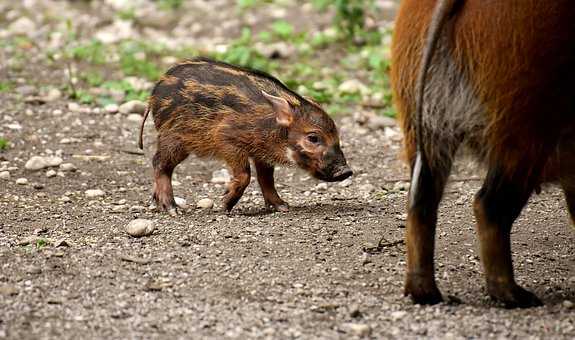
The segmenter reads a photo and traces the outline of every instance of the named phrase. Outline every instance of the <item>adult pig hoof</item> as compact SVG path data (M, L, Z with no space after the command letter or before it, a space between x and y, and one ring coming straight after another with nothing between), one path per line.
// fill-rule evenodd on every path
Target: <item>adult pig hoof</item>
M512 285L502 286L501 285L488 287L490 297L496 301L501 303L506 308L528 308L542 306L543 304L539 298L534 294L515 284Z

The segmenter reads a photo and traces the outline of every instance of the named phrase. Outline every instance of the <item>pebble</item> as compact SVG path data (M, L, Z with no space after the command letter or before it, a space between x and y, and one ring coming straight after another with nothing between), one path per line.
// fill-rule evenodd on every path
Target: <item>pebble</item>
M372 330L370 326L365 324L353 323L348 323L344 325L347 330L351 333L360 337L366 337L370 335Z
M320 183L316 185L315 189L318 191L326 191L328 188L328 184L326 183Z
M30 35L37 30L37 26L34 21L27 17L23 16L12 22L8 27L8 31L15 35Z
M134 237L139 237L151 235L155 229L155 225L154 221L149 220L145 219L135 219L129 223L126 227L126 232L130 235Z
M187 207L187 201L184 199L180 197L174 197L174 200L177 206L183 209L186 209Z
M410 184L409 182L399 181L393 185L393 191L405 191L409 190Z
M137 100L131 100L119 106L118 111L123 114L144 114L145 111L147 107L147 105L145 102Z
M70 197L67 196L63 196L59 199L63 202L66 203L71 202L71 201Z
M197 207L203 209L212 209L214 205L214 201L213 200L208 198L204 198L204 199L199 200L196 204Z
M143 118L142 115L134 113L130 114L129 114L126 119L129 121L134 122L141 122Z
M53 167L58 166L63 162L62 158L55 156L48 156L44 157L40 156L33 156L27 161L25 165L25 169L34 171L49 167Z
M40 98L45 102L51 102L59 99L62 97L62 93L59 89L55 88L50 88L47 93L46 93Z
M385 130L386 127L393 127L397 126L396 120L390 117L377 115L372 115L374 116L370 116L366 124L369 129L374 130Z
M77 103L73 102L69 102L71 103L68 103L68 109L73 112L77 112L81 111L81 106Z
M230 182L231 178L231 177L227 169L220 169L222 170L217 170L212 173L211 183L218 183L222 184Z
M118 113L119 109L119 106L116 104L111 103L113 104L109 104L104 107L104 111L107 113L112 114Z
M142 212L146 210L146 207L139 205L133 205L135 206L131 206L129 209L130 212Z
M35 86L29 85L23 85L15 88L15 91L19 94L23 96L31 96L36 94L37 93L37 89Z
M15 286L3 284L4 285L0 285L0 296L10 296L17 295L19 291L17 287Z
M367 87L360 81L356 79L350 79L345 81L338 86L338 91L343 94L354 94L359 93L363 94L368 92L369 91Z
M28 184L28 180L25 178L19 178L16 180L16 184L21 185L26 185Z
M39 190L44 188L44 185L40 183L33 183L32 185L34 189L35 189Z
M562 304L564 308L568 309L572 309L575 305L572 301L568 300L564 300Z
M61 163L59 167L61 171L76 171L77 169L77 168L74 164L70 163L63 163L62 165Z
M9 171L1 171L0 174L0 179L5 180L9 180L11 176Z
M344 187L349 187L352 183L352 179L350 178L348 178L344 180L339 183L339 186Z
M103 190L97 189L88 189L90 190L86 190L85 193L86 197L91 198L100 197L105 195L105 193Z

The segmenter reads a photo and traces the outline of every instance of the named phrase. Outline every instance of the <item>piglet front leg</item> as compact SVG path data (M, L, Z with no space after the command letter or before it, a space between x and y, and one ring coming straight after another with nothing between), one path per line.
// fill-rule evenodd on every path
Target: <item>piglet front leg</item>
M264 162L258 161L254 161L257 173L257 179L263 194L264 200L267 207L273 207L276 211L285 212L289 211L288 204L280 198L276 190L274 182L274 167Z

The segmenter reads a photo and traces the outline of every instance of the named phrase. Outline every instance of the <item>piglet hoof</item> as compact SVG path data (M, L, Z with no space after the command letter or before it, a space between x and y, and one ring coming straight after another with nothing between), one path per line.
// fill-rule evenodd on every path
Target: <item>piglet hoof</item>
M432 305L437 304L443 302L442 296L434 281L425 280L421 277L417 276L408 276L405 286L404 295L406 296L410 296L412 301L416 304L425 305Z
M289 212L289 206L286 204L282 204L274 206L274 208L276 211L284 213Z
M284 201L280 199L278 201L266 200L265 201L266 208L270 208L275 211L284 213L289 211L289 205Z
M289 208L288 204L284 202L285 203L277 204L268 204L268 208L269 207L273 210L284 213L289 212Z
M167 212L171 217L175 217L182 214L182 213L179 208L172 207L168 209L167 208Z
M537 296L514 283L505 285L500 283L498 284L488 284L488 293L491 298L503 304L504 308L527 308L541 306L544 305Z

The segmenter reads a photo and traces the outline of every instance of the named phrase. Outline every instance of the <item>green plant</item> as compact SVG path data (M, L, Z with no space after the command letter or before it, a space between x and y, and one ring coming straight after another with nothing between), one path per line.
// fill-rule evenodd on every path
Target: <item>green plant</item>
M365 31L365 19L366 13L374 9L375 4L374 0L314 0L313 3L319 10L324 10L332 6L335 10L334 24L347 40L352 40L358 38L373 40L378 37L370 37L370 33Z
M176 10L182 7L183 3L183 0L160 0L158 1L159 5L159 9L160 8L164 10Z
M237 0L237 6L241 9L246 9L251 8L257 5L258 1L259 0Z
M38 238L35 243L35 245L37 249L41 249L46 246L48 245L48 241L46 239L42 238Z
M286 21L282 20L278 20L273 23L271 27L274 34L275 34L281 38L281 39L288 40L294 32L294 28L291 24Z
M9 91L13 88L13 84L7 81L0 81L0 93L4 92L8 92Z
M249 28L243 28L242 31L241 37L233 42L225 52L221 53L215 53L214 57L229 63L247 67L249 67L269 72L275 68L275 64L252 47L253 41L251 31Z
M5 150L7 149L9 144L8 140L2 137L0 137L0 150Z
M161 71L155 63L149 60L150 55L155 54L161 54L164 48L160 46L154 46L142 42L134 41L123 41L119 47L120 67L124 74L130 76L138 76L146 78L150 80L157 80L161 74Z

